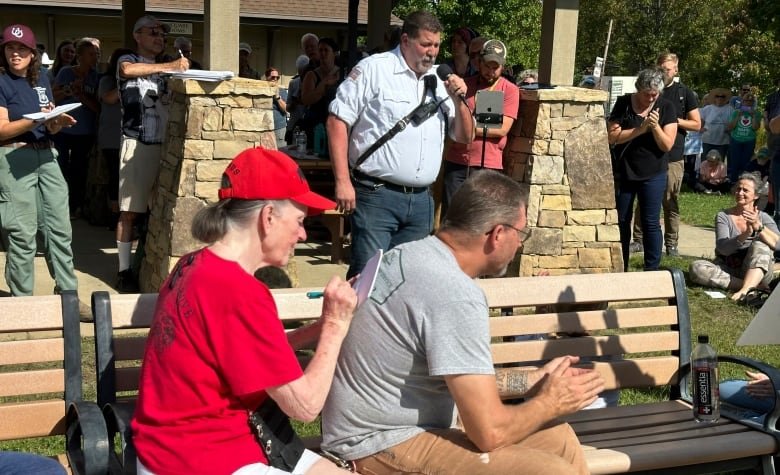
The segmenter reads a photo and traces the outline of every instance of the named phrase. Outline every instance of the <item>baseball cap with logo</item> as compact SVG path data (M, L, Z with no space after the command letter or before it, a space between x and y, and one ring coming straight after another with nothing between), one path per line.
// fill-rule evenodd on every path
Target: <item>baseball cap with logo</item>
M13 42L17 42L32 50L36 50L36 39L34 33L28 26L21 24L14 24L6 27L3 32L2 42L0 46L4 46L9 43Z
M133 32L137 32L145 27L150 28L162 28L165 33L170 33L170 25L164 23L153 16L149 15L144 15L138 19L135 23L133 28Z
M292 159L283 153L259 147L245 150L237 155L228 166L223 175L223 184L228 184L219 190L218 195L221 200L231 198L253 200L289 200L308 207L308 215L315 215L325 210L336 208L336 203L322 196L311 191L302 171Z
M250 45L249 44L245 42L241 42L240 44L239 42L239 51L244 51L250 54L252 53L252 49Z
M483 46L481 52L481 56L485 62L489 62L493 61L498 63L500 65L504 65L506 60L506 47L500 40L488 40Z

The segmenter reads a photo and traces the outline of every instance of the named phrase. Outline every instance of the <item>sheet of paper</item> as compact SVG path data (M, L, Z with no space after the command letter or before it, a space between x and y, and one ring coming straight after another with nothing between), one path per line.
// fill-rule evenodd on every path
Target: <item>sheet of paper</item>
M38 112L34 113L26 114L22 117L32 120L36 122L44 122L50 119L71 111L79 107L81 107L82 103L73 103L55 107L52 111L48 112Z
M704 291L705 294L714 299L721 299L726 298L726 295L719 291Z
M192 79L201 81L214 82L231 79L236 75L231 71L213 71L193 69L189 69L181 72L175 71L168 71L164 74L170 74L172 78L183 79Z
M773 291L740 337L737 342L737 346L767 344L776 344L780 343L780 294L777 287Z
M353 285L353 287L357 294L358 300L356 308L360 307L370 296L372 291L378 274L382 259L383 252L380 248L376 253L366 264Z

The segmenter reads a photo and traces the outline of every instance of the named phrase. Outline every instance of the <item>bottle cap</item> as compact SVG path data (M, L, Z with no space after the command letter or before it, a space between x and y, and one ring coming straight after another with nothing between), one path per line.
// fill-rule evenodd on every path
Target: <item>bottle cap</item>
M709 343L709 339L708 335L699 335L698 338L698 343Z

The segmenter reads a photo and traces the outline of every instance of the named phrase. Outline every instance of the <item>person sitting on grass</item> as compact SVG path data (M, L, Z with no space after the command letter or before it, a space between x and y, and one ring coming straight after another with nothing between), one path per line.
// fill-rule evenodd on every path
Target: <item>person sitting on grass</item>
M699 170L699 175L698 180L695 186L695 191L702 193L709 194L715 192L719 194L728 192L731 184L728 179L726 167L721 158L720 152L716 149L711 149L706 156L706 160L701 163Z
M773 219L767 214L759 210L756 205L758 197L757 191L763 183L753 173L742 173L733 188L735 206L721 211L715 216L716 234L715 261L699 260L693 262L690 267L691 280L700 285L735 291L730 298L741 303L747 303L747 293L756 288L768 288L773 275L772 271L773 255L780 233Z

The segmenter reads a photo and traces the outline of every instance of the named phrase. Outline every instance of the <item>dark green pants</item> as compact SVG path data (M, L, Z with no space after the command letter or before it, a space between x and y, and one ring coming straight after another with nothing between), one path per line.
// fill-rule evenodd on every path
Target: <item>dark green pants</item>
M56 291L77 290L77 280L75 275L71 245L72 235L68 204L68 189L56 159L56 152L52 149L41 149L0 147L0 234L6 253L5 277L13 296L32 295L34 287L34 259L36 251L36 233L40 230L49 271L55 279Z

